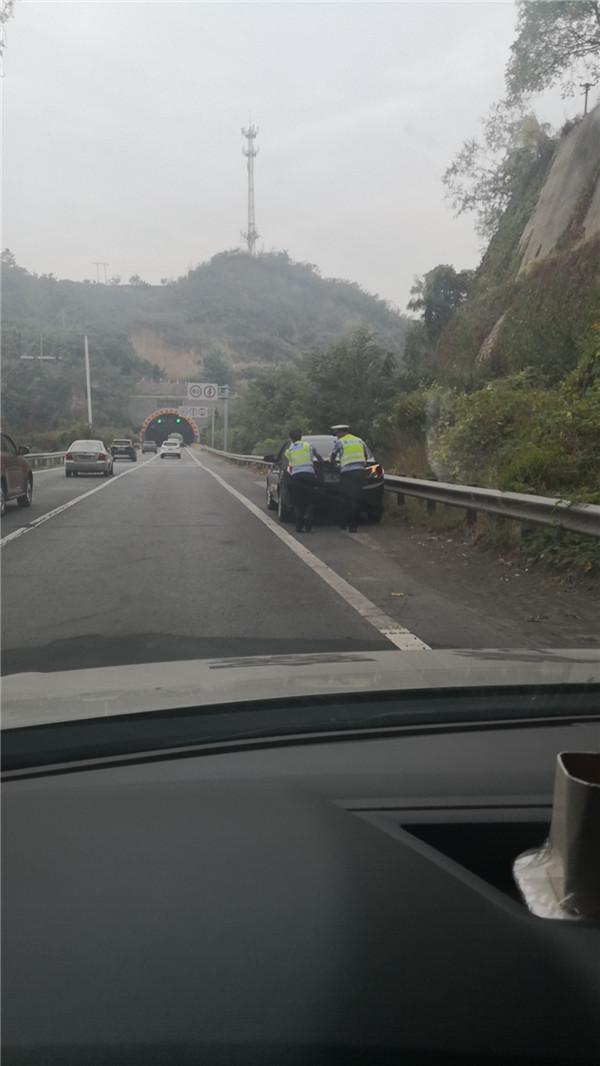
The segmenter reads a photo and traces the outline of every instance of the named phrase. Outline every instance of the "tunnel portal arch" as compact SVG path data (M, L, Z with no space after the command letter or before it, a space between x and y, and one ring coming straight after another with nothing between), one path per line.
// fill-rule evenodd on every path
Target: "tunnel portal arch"
M199 431L196 422L192 418L181 415L178 409L173 407L165 407L154 410L144 421L140 429L140 438L142 442L146 439L155 440L159 445L173 432L180 432L184 438L185 444L200 443Z

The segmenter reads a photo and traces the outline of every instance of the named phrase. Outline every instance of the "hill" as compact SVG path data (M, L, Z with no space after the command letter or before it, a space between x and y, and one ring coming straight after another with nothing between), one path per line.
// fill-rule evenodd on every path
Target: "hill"
M521 180L476 271L469 278L447 266L436 266L426 277L420 296L421 320L412 325L405 350L414 388L399 394L375 423L374 436L390 465L409 474L593 502L600 502L600 107L555 138L546 138Z
M133 284L91 284L33 275L9 260L3 275L2 298L5 323L45 332L111 329L125 335L139 355L158 366L170 378L194 371L207 355L216 353L234 366L243 378L252 367L296 358L301 353L328 345L360 327L369 329L390 352L401 354L407 320L379 298L344 280L322 278L314 265L293 262L286 253L264 254L254 257L237 251L220 253L178 279L153 287L136 278Z

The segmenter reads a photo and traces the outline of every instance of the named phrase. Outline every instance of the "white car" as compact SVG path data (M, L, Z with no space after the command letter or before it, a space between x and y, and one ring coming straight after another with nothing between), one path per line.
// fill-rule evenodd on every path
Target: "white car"
M181 446L178 440L168 439L162 443L160 450L160 458L163 459L167 457L181 459Z

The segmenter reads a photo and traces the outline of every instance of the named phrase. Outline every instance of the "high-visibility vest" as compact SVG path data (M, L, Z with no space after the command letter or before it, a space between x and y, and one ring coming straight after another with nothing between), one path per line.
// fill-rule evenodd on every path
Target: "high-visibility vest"
M340 459L340 464L342 469L350 464L365 462L365 453L363 443L361 439L351 434L346 434L338 439L342 445L343 449Z
M285 457L288 463L289 471L292 474L300 472L313 472L314 470L310 444L305 441L298 441L291 444L285 452Z

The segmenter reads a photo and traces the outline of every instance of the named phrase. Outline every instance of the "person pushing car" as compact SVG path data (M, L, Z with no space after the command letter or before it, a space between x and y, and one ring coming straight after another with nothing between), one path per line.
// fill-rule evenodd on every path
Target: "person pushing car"
M320 457L312 444L302 439L302 431L298 429L290 429L290 442L284 454L287 464L287 474L289 478L289 493L295 516L296 530L310 532L312 528L315 506L315 492L317 485L317 479L314 464Z
M364 441L351 433L349 425L339 424L331 427L337 439L331 454L331 459L340 463L340 484L341 508L340 525L342 529L348 528L350 532L356 532L361 508L366 463L368 459L368 450Z

